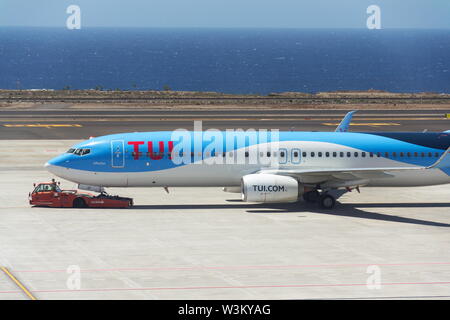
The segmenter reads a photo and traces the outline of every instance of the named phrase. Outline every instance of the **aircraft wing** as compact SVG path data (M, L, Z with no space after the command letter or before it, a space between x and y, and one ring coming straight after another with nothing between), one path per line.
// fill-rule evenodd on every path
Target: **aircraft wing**
M345 187L363 186L369 183L371 179L387 178L394 177L393 172L419 170L426 170L435 168L448 170L450 167L450 146L443 155L433 164L427 167L423 166L401 167L367 168L310 168L306 169L300 168L294 168L290 169L286 168L277 168L261 170L259 173L286 175L298 178L302 183L320 183L322 187L336 188Z

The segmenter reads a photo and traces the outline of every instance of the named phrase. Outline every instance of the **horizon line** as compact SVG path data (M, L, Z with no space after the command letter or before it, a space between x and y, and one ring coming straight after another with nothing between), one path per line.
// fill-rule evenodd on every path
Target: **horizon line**
M253 27L245 26L238 26L234 27L216 26L207 27L203 26L84 26L80 29L75 30L92 29L162 29L239 29L280 30L350 30L366 30L370 31L383 30L450 30L450 27L383 27L380 29L369 29L366 27L290 27L258 26ZM57 25L47 26L39 26L17 25L0 25L0 28L36 28L59 29L65 29L70 31L74 31L71 29L67 29L66 25L55 26Z

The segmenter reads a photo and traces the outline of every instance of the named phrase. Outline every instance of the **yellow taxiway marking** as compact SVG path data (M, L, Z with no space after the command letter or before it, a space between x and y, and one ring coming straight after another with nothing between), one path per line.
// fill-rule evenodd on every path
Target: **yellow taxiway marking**
M398 126L401 124L397 123L352 123L349 125L354 126ZM337 126L340 124L338 123L322 123L322 125L333 126Z
M32 300L37 300L37 298L33 296L31 292L19 281L14 276L6 267L1 267L1 269L16 285Z
M37 127L50 128L69 127L82 127L82 125L78 124L6 124L3 126L8 127Z

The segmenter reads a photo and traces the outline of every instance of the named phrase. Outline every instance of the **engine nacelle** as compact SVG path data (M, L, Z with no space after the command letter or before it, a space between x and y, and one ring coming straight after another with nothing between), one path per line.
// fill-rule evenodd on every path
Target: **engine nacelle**
M299 185L298 181L293 177L270 174L250 174L242 177L241 184L242 200L249 202L275 203L278 202L295 202L304 191L303 185Z

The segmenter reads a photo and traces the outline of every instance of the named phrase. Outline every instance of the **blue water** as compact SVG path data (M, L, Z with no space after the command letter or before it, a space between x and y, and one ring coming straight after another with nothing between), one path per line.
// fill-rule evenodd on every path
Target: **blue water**
M52 28L0 28L0 88L15 89L28 89L37 88L60 89L68 85L73 89L86 89L100 86L106 89L138 90L143 89L162 89L166 85L175 90L212 91L231 93L261 93L293 91L310 92L342 90L359 90L376 89L397 92L419 92L426 91L450 93L450 30L403 30L299 29L133 29L87 28L79 30L71 30Z

